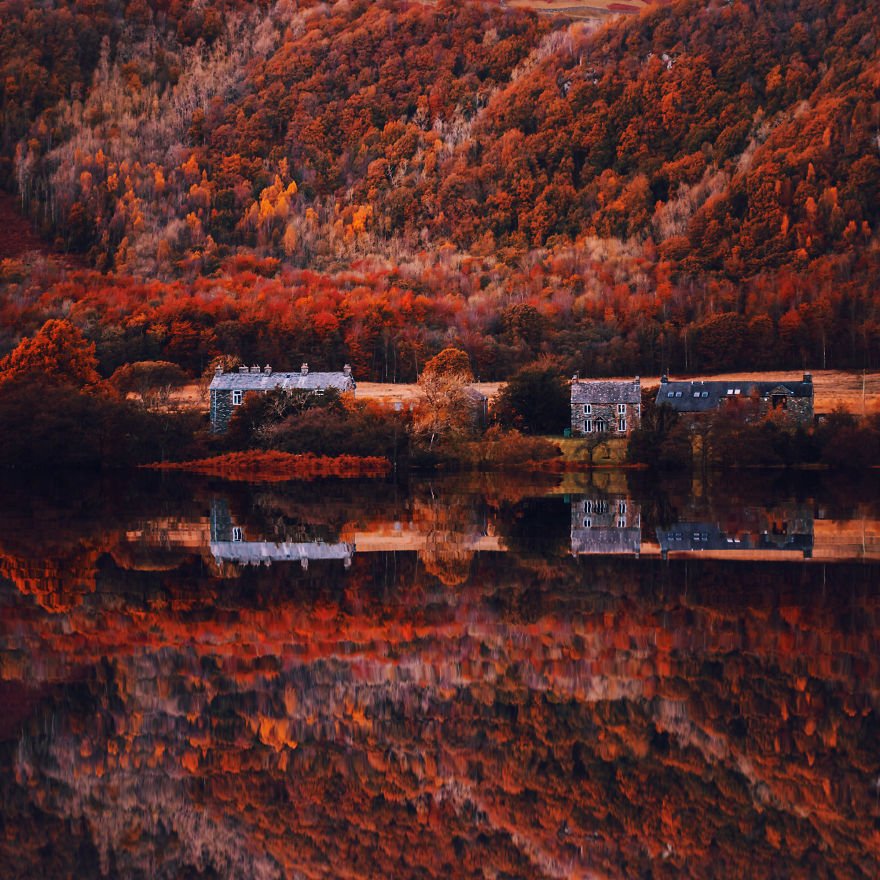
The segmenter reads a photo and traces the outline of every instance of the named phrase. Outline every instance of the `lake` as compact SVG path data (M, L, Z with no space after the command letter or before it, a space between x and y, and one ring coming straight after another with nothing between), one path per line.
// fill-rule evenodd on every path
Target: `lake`
M521 478L482 475L390 481L251 484L147 473L86 478L63 474L7 481L0 502L0 877L248 878L877 877L880 861L880 474L728 474L702 480L605 471L594 474Z

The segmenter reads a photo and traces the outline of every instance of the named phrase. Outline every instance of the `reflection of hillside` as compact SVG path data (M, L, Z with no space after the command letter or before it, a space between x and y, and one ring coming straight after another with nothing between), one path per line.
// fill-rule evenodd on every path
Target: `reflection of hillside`
M880 602L870 570L857 566L778 567L606 558L558 560L542 582L510 556L486 555L472 559L469 575L455 591L438 590L411 556L389 569L380 557L355 557L344 594L332 580L292 581L272 569L252 569L238 592L185 588L133 608L112 600L108 578L126 580L126 572L100 572L97 594L106 599L57 614L37 613L13 591L3 593L5 633L0 678L50 684L80 669L80 684L57 692L27 723L1 778L8 827L31 820L33 805L64 828L78 828L118 875L184 876L188 865L229 877L394 877L571 876L872 876L880 865L875 780L880 766L877 712L880 707ZM40 853L24 851L18 873L39 874Z

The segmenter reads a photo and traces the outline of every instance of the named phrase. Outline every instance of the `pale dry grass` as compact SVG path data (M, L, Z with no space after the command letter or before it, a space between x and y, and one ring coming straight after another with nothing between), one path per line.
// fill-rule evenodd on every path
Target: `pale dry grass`
M540 13L549 14L563 15L573 18L603 18L609 15L624 13L637 13L651 4L643 0L588 0L588 2L577 2L577 0L509 0L505 5L515 8L526 9Z

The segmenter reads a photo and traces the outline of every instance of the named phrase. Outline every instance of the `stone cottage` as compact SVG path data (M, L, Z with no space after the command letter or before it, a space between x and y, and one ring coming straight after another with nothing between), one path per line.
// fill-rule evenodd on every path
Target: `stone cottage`
M571 432L576 436L599 434L621 437L628 436L633 429L639 426L641 414L641 386L639 376L630 381L604 380L581 380L574 376L571 383Z
M303 363L299 373L285 372L274 372L268 365L262 369L258 366L243 366L232 372L225 372L218 368L209 387L210 397L210 412L212 431L220 433L226 430L236 408L243 404L248 394L263 393L278 389L289 391L301 390L322 395L327 389L334 389L340 392L355 392L356 384L351 374L351 367L346 364L342 372L310 372L307 364Z
M813 406L814 394L811 373L805 373L801 382L723 380L701 381L670 381L666 375L662 377L656 400L657 406L665 405L687 417L694 417L718 411L723 407L731 405L742 405L744 420L757 420L773 412L782 421L793 427L801 426L806 427L812 424L814 412Z

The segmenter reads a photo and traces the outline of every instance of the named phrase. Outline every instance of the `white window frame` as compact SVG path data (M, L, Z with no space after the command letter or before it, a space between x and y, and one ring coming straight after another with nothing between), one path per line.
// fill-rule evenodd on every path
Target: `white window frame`
M241 527L237 526L233 526L232 531L232 541L237 543L243 541L243 531Z
M618 415L626 415L626 403L618 403L617 408Z
M232 406L238 406L242 405L243 399L243 391L238 389L232 391Z
M619 418L618 421L618 432L626 432L627 428L627 422L625 418Z
M592 413L592 408L591 404L584 404L583 407L583 411L584 415L591 415Z
M593 419L588 419L584 421L584 433L593 433Z

